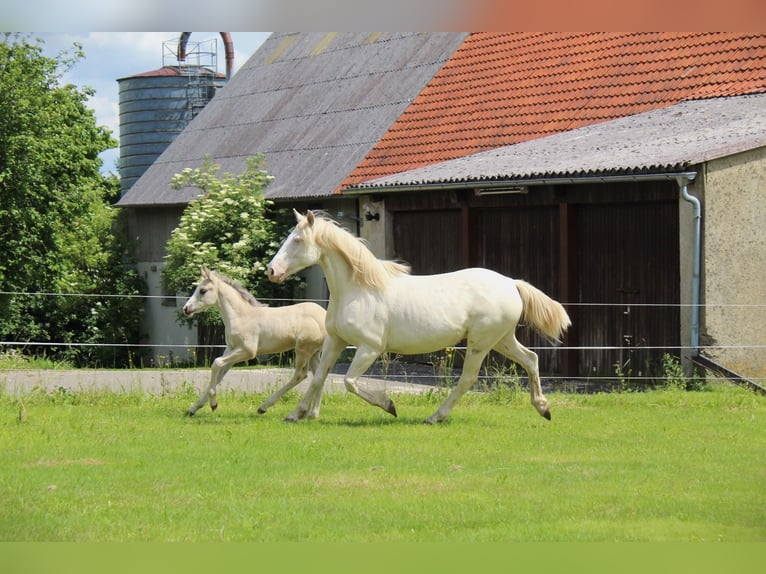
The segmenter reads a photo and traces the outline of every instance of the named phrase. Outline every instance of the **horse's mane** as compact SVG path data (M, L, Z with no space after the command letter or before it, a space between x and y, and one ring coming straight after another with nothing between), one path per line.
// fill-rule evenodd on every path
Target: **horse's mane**
M237 281L212 270L211 272L214 276L226 284L232 287L242 298L246 302L255 307L267 307L268 305L260 302L246 289Z
M314 238L320 246L334 248L346 259L352 270L352 279L362 286L379 289L383 287L390 278L410 274L410 266L404 263L395 261L378 259L369 249L364 239L356 237L341 227L338 223L321 212L314 211Z

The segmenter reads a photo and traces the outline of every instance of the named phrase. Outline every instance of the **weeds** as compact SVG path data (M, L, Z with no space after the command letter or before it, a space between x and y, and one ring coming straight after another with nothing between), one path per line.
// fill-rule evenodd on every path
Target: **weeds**
M665 353L662 358L664 387L669 390L681 391L686 390L687 382L684 370L679 359L667 353Z
M619 392L625 392L630 390L630 381L633 376L630 356L623 362L618 362L614 364L614 368L615 376L617 377L618 385L616 389Z
M64 361L51 359L45 356L35 357L25 355L17 349L10 349L0 353L0 370L61 370L74 368L71 363Z
M450 388L454 385L455 381L453 377L453 371L455 363L456 353L456 347L447 347L441 352L439 352L434 362L434 375L445 381L446 386Z
M700 376L696 370L692 369L691 376L687 376L684 368L679 358L666 353L662 358L662 369L663 373L662 384L663 387L670 390L687 391L700 391L706 389L706 384L704 378Z
M496 404L517 404L525 402L528 395L527 390L523 387L518 365L514 363L506 364L495 363L487 367L487 372L492 382L487 389L490 400Z

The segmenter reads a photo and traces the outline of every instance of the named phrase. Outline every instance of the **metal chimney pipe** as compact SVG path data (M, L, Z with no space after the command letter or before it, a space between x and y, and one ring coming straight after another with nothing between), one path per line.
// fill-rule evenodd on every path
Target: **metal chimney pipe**
M233 41L229 32L220 32L224 44L226 63L226 79L227 81L231 78L233 67L234 57ZM179 40L178 51L178 60L183 62L186 58L186 46L191 33L192 32L182 32Z

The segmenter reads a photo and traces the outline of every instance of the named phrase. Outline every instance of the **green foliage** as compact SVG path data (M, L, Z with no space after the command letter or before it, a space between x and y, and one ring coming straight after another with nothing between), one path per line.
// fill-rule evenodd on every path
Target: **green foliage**
M662 358L664 376L664 383L667 389L672 390L677 390L681 391L686 390L686 377L679 359L667 353L665 353Z
M18 35L6 35L0 45L0 242L5 250L0 264L0 290L7 293L136 294L144 291L142 282L135 272L125 268L127 250L119 222L118 212L109 204L117 197L118 187L115 177L105 178L99 172L101 162L97 154L118 144L107 129L96 125L94 112L85 106L93 90L60 83L62 74L84 56L76 44L73 55L63 54L56 58L43 57L41 45ZM135 342L139 337L141 300L88 296L0 295L0 339L22 341L49 341L67 343ZM127 349L64 346L44 349L30 347L27 352L71 360L78 365L118 365L126 361Z
M705 389L706 385L704 380L695 370L689 378L685 372L681 361L678 357L665 353L662 358L662 367L663 375L661 379L664 387L670 390L687 391L700 391Z
M270 283L265 274L266 264L275 253L294 221L284 210L278 211L273 208L273 203L265 197L265 189L273 178L262 168L263 156L247 158L244 172L237 176L228 173L218 176L220 166L208 159L201 168L186 168L170 181L173 188L195 187L201 189L201 195L187 205L178 226L173 232L167 244L163 278L172 292L190 293L200 278L200 268L204 265L241 282L259 298L291 298L293 294L281 286ZM207 323L217 322L217 316L207 316ZM200 318L204 323L207 314L202 314Z

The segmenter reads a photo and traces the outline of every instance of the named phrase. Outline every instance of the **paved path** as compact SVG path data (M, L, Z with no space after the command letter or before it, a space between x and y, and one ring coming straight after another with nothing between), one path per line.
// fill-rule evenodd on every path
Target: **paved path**
M88 390L109 390L114 392L141 391L157 394L177 389L188 383L200 392L208 385L210 373L209 369L168 369L146 370L77 369L73 370L0 370L0 389L11 394L22 394L38 388L51 392L61 387L74 392ZM234 390L249 392L272 392L285 384L292 375L292 369L270 368L242 368L229 371L219 386L219 391ZM359 380L373 390L383 388L392 393L419 393L434 390L432 386L393 381L375 378L363 377ZM331 373L325 385L325 392L346 392L343 382L343 375ZM310 381L309 377L295 388L300 392L304 392Z

